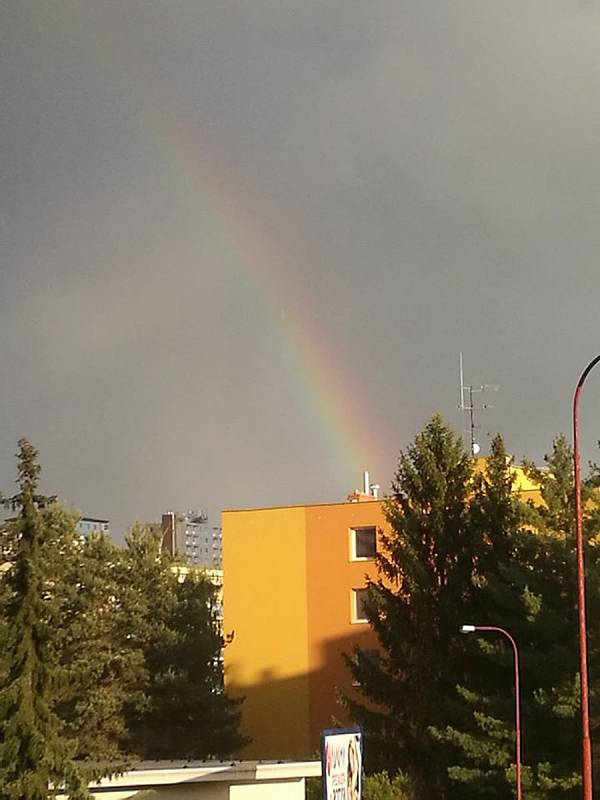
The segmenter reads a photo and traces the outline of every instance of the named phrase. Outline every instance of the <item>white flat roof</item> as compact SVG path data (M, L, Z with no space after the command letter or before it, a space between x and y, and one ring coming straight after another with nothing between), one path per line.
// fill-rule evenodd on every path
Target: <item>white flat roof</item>
M143 762L122 774L93 783L89 787L92 792L97 788L146 788L154 786L174 785L182 783L219 782L233 783L290 779L306 777L317 777L321 775L321 761L248 761L204 762L169 761L165 762Z

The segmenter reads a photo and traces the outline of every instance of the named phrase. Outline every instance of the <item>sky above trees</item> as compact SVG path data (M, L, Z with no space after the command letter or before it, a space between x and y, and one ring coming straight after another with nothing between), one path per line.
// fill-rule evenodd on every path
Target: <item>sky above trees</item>
M0 408L0 487L10 493L17 439L25 434L40 451L46 486L91 516L110 517L116 534L137 518L155 518L166 508L207 507L215 520L220 508L335 500L359 484L363 468L387 489L398 451L436 410L461 427L458 404L458 352L465 352L466 382L500 384L493 408L479 415L484 451L491 431L502 430L508 450L540 460L557 432L568 431L571 393L581 369L599 350L595 340L600 167L596 152L600 131L598 51L600 12L589 3L508 2L501 4L332 0L256 0L252 3L133 0L127 3L9 0L0 8L0 90L3 108L0 135L0 318L2 385ZM581 411L588 456L595 456L594 380L590 379Z

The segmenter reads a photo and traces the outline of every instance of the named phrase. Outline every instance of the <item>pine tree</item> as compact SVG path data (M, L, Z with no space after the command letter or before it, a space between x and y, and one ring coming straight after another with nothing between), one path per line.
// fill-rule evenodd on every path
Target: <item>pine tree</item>
M526 796L536 800L579 796L579 697L572 453L564 437L559 437L546 461L546 469L540 471L530 464L527 472L540 486L543 503L522 508L523 526L511 534L511 557L503 562L499 574L489 581L487 589L495 623L507 628L516 639L520 650L523 747L523 785ZM439 738L458 747L462 763L451 768L450 775L462 785L467 797L496 797L514 786L514 695L512 685L512 654L503 641L482 639L470 643L474 657L483 655L487 662L460 692L472 709L471 723L459 729L449 725ZM590 585L598 587L598 548L588 548L587 568ZM589 482L584 488L588 520L588 527L596 505ZM597 612L588 615L591 632L597 631ZM591 610L597 610L597 592L591 592Z
M129 747L136 754L145 759L200 758L232 755L244 742L237 732L239 716L236 702L229 699L223 688L221 651L225 643L215 615L215 589L203 576L178 567L170 556L160 553L159 538L149 527L137 525L127 539L127 604L132 622L131 635L143 652L147 677L143 703L130 708L128 717Z
M478 617L485 580L483 570L495 570L495 553L505 549L505 528L514 524L513 508L507 500L507 458L500 438L494 442L494 492L473 474L473 461L463 445L439 417L435 417L400 456L390 499L386 503L386 516L392 532L382 537L382 551L376 559L380 578L369 585L368 618L378 638L381 654L377 661L359 650L346 660L367 701L362 703L345 698L352 715L366 730L368 769L404 770L415 778L423 797L450 797L454 788L446 775L452 749L436 740L430 729L463 719L465 710L455 688L477 667L467 656L464 639L457 634L460 624Z
M166 622L171 636L155 642L150 655L155 670L152 676L150 704L144 722L148 735L149 754L154 758L201 758L231 756L244 742L237 732L238 720L237 703L229 699L224 691L221 652L224 643L215 614L215 589L201 574L192 573L175 582L173 589L175 601Z
M43 524L41 510L49 500L37 494L40 471L36 451L26 439L20 439L18 456L18 494L9 501L12 506L20 509L19 517L12 527L13 556L6 579L6 599L3 661L6 667L0 694L0 797L10 800L47 800L52 785L67 784L77 795L81 786L81 777L71 758L69 742L60 736L60 721L52 708L59 682L59 669L52 641L52 633L58 623L55 593L43 556L46 533Z
M39 507L40 521L44 534L41 546L41 558L45 573L45 599L52 602L54 623L48 635L48 651L57 666L51 708L58 718L60 737L69 741L72 755L77 760L82 788L92 779L121 770L128 762L129 754L122 749L125 730L124 707L140 696L144 675L143 652L133 647L129 637L129 623L120 598L124 581L123 553L104 535L93 535L83 540L77 529L78 514L68 510L55 500ZM3 541L5 564L14 562L18 540L15 525L5 526ZM0 580L0 644L5 641L6 624L4 611L8 600L8 582Z
M141 698L145 677L143 652L132 640L130 619L122 597L125 580L124 553L103 534L94 534L83 540L77 534L70 542L70 548L63 561L61 604L61 626L56 636L58 653L64 672L64 679L57 710L61 719L63 732L76 743L76 758L86 765L88 775L93 778L121 768L129 761L123 745L125 734L125 707Z

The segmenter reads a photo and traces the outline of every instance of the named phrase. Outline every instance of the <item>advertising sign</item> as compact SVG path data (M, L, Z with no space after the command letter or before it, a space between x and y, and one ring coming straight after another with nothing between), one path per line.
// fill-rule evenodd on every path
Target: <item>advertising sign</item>
M323 796L324 800L360 800L362 789L362 734L359 728L355 728L323 730L321 734L321 753Z

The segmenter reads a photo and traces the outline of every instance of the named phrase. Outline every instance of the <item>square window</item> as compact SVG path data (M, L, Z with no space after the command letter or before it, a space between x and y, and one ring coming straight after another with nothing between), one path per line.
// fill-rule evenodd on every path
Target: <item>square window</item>
M368 526L364 527L354 528L350 529L351 537L351 556L352 560L367 559L372 559L376 556L377 550L377 538L375 526Z
M368 619L365 606L368 599L368 592L367 588L356 588L352 590L352 606L351 610L353 623L361 623L368 622Z

